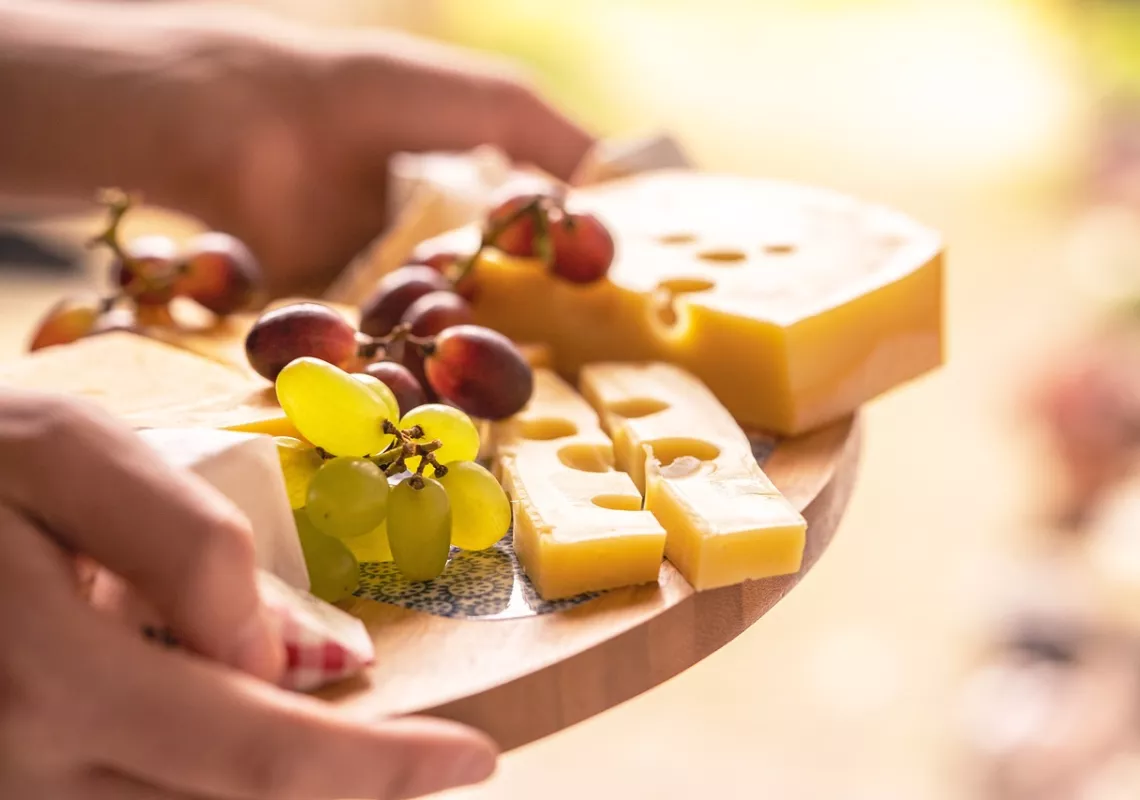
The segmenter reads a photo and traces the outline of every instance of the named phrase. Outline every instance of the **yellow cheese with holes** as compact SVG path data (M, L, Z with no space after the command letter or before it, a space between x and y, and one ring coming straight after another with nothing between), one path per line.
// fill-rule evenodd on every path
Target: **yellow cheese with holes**
M45 349L0 366L0 385L65 394L89 399L138 428L206 427L281 435L298 435L277 403L272 387L263 380L178 348L136 334L115 332Z
M667 531L666 556L696 590L705 590L759 578L795 573L800 569L806 538L806 521L778 491L757 464L749 440L724 407L699 380L672 365L598 363L583 368L581 375L582 394L599 413L604 428L613 438L617 466L627 472L645 495L645 504Z
M475 303L476 320L517 340L549 343L559 372L573 377L584 364L605 360L666 361L683 367L704 381L740 422L792 435L843 417L873 397L942 363L942 245L939 236L899 213L829 191L776 182L682 171L651 173L571 193L567 205L596 213L615 235L616 257L607 279L590 285L575 285L549 275L536 260L511 258L490 249L476 266L481 289ZM471 252L478 242L478 229L466 227L433 241L433 246Z
M514 506L514 547L520 561L540 595L547 600L658 580L665 544L665 531L651 512L642 510L642 495L627 474L615 470L612 443L599 427L594 412L573 389L549 370L538 369L535 375L535 391L527 407L511 420L494 425L497 448L496 471Z

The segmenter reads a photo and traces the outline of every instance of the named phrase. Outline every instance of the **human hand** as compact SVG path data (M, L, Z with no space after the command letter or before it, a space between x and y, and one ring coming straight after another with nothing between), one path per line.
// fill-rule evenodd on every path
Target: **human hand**
M139 437L84 404L52 396L0 391L0 694L0 797L28 800L161 800L188 798L404 798L483 779L493 770L494 748L482 735L443 721L404 719L371 724L350 719L316 699L280 690L269 684L282 670L281 644L261 610L255 584L254 552L248 524L220 494L194 476L167 467ZM88 603L78 585L76 555L87 557L128 581L197 655L158 647Z
M230 15L210 18L198 31L196 62L205 78L187 97L197 111L185 119L183 134L201 169L171 196L172 205L246 241L264 264L272 292L318 292L381 230L385 216L389 158L398 151L465 150L484 143L497 146L518 162L531 164L566 180L593 142L590 136L542 99L535 89L512 68L453 49L381 31L303 33L257 14L237 11L241 25L229 25Z

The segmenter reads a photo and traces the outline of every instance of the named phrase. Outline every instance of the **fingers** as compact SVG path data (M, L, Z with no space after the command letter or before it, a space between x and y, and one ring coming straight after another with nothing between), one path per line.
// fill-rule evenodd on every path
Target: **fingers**
M448 722L408 719L370 725L347 719L325 703L300 695L294 695L208 663L131 641L111 690L102 693L116 720L99 738L97 758L123 771L161 785L175 786L210 796L281 800L292 798L405 798L481 780L493 771L495 747L484 736Z
M517 162L533 164L562 180L569 180L595 141L586 131L566 117L525 84L506 88L507 98L502 107L498 121L502 127L495 141Z
M184 793L163 788L123 775L100 769L83 776L75 782L73 796L77 800L219 800L216 798L207 798L201 795Z
M64 547L87 555L127 580L196 651L271 680L281 673L283 655L278 638L262 612L255 582L253 540L247 522L225 498L193 475L172 468L132 432L87 405L44 394L5 392L0 393L0 499L43 525Z
M593 143L593 137L542 98L518 72L486 59L466 55L458 50L392 35L372 33L340 40L333 61L336 75L331 85L345 92L343 107L348 116L344 129L358 133L360 143L391 151L466 150L485 143L498 146L516 161L531 163L561 179L568 179Z
M279 690L251 677L206 660L144 642L115 619L95 613L76 592L69 556L18 513L0 503L0 638L9 645L0 649L0 671L8 691L0 705L0 755L6 764L18 765L21 775L0 774L0 791L22 780L34 788L61 787L51 798L187 798L277 800L358 797L398 798L415 796L486 778L494 766L494 747L481 735L452 724L422 720L403 720L372 726L343 718L324 702ZM95 763L112 772L77 774ZM20 797L44 796L25 792Z

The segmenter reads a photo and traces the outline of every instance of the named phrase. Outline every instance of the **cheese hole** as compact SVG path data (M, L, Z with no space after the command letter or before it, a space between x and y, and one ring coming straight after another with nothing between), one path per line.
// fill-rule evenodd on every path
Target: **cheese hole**
M525 419L521 425L521 434L524 439L546 441L574 435L578 432L577 426L569 420L554 418Z
M676 298L678 294L696 293L710 290L715 286L715 282L702 278L672 278L660 282L654 294L654 299L658 318L666 327L671 327L678 322L678 313L676 307Z
M747 256L743 251L729 248L723 249L711 249L700 252L698 257L703 260L723 265L739 263L745 260Z
M624 495L605 494L593 497L590 502L599 507L613 510L624 511L640 511L642 508L642 498Z
M629 398L617 401L607 406L607 410L625 418L640 418L668 409L670 404L654 398Z
M572 444L562 447L557 454L559 459L563 465L575 470L600 473L610 471L612 462L604 448L586 444Z
M788 243L769 243L764 246L765 253L780 255L793 253L796 248L794 244Z
M696 472L701 462L710 461L718 457L720 453L719 448L705 441L687 438L670 438L652 441L648 443L654 458L659 462L663 473L670 477L684 477Z
M690 244L696 241L696 236L691 233L678 232L662 235L657 238L658 242L665 245L681 245Z

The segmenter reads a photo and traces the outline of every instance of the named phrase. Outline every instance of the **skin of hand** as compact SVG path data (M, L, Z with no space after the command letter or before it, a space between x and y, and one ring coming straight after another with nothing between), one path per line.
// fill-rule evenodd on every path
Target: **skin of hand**
M566 180L594 140L545 100L515 68L443 46L380 30L307 30L248 9L191 5L0 0L0 107L14 124L0 125L0 192L30 199L89 200L101 185L142 192L145 201L192 214L213 228L243 238L265 266L272 294L318 292L381 230L384 218L388 160L398 151L463 150L485 143L499 146L511 157Z
M369 723L347 718L322 701L276 689L271 682L282 668L281 644L262 611L255 586L254 552L247 521L219 494L195 476L169 468L140 438L84 403L48 395L4 391L0 393L0 683L0 797L27 800L111 800L404 798L484 779L494 767L495 748L484 736L451 723L413 718ZM199 655L162 648L86 601L76 564L90 559L128 582Z

